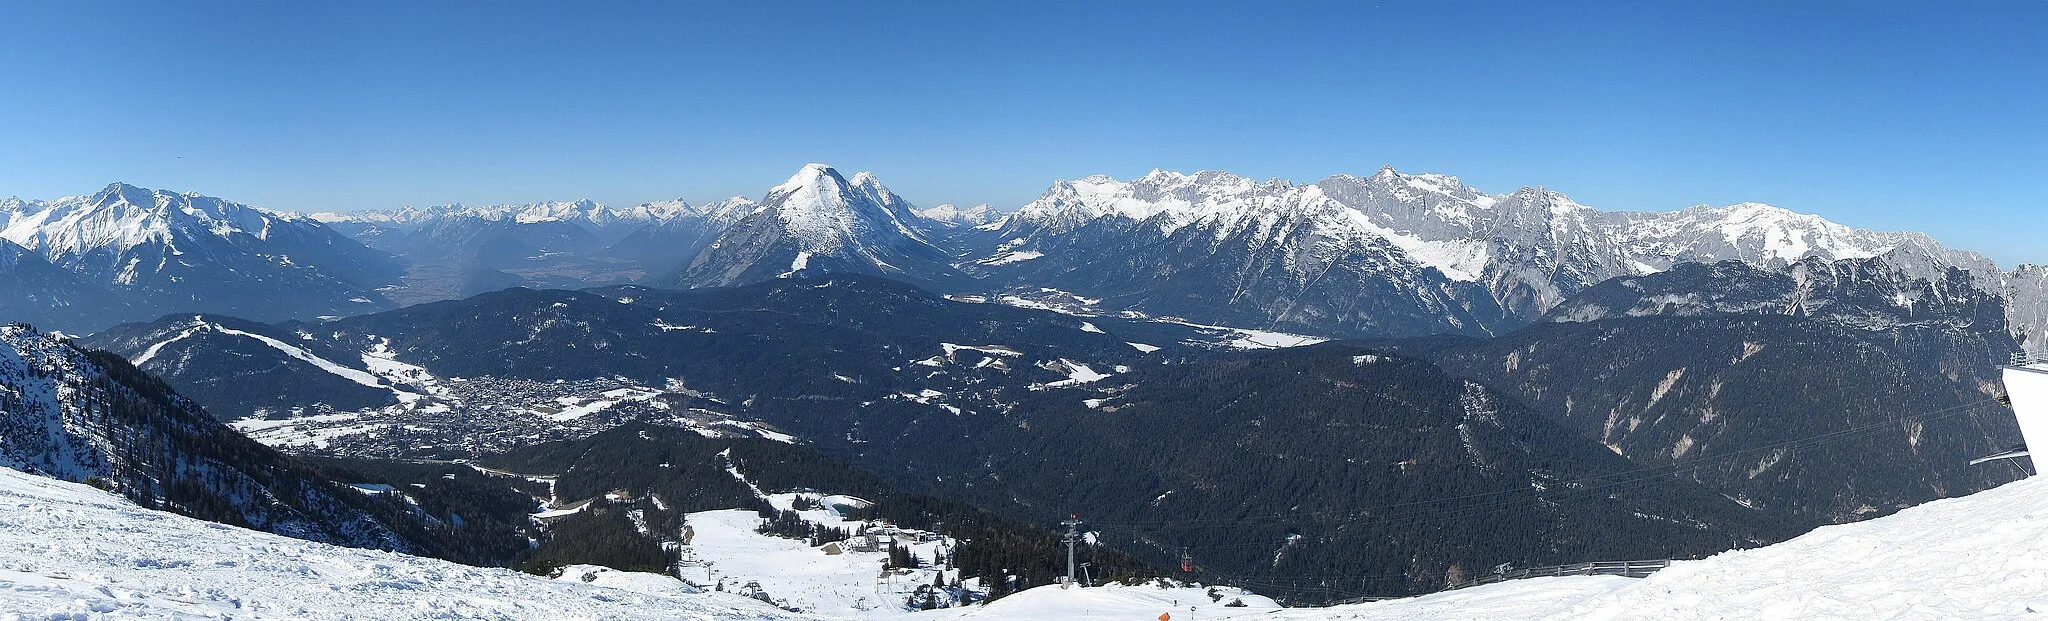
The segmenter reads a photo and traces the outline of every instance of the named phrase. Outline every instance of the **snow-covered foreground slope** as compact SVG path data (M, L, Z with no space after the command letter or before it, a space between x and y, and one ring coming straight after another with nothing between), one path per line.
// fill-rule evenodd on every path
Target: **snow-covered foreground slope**
M1217 619L1308 620L1588 620L2039 619L2048 608L2048 479L2035 477L1966 497L1936 501L1871 521L1826 527L1780 544L1679 563L1646 579L1588 576L1518 580L1413 598L1326 608L1278 609L1263 597L1244 596L1245 607L1223 606L1236 598L1228 588L1221 599L1210 598L1205 590L1131 586L1084 589L1037 588L981 607L920 613L920 619L981 618L1027 621L1085 619L1155 619L1165 612L1175 621Z
M689 551L699 563L686 563L684 577L704 585L723 584L727 592L743 591L746 584L755 583L769 597L793 609L854 618L884 617L904 614L907 600L922 585L931 585L938 570L930 567L877 572L888 555L881 551L829 554L802 541L759 534L754 531L762 519L752 510L728 510L690 513L688 519L696 534ZM905 540L903 545L925 562L930 562L936 550L952 547L946 542ZM828 511L804 511L805 519L830 527L852 530L861 523L842 521ZM788 494L776 494L769 501L788 511ZM958 570L943 570L949 580L959 578Z
M983 611L1008 619L1151 619L1166 611L1176 620L1242 617L1275 620L1540 619L1603 620L2010 619L2039 619L2048 609L2048 479L2035 477L1965 497L1937 501L1865 522L1824 527L1784 543L1678 563L1646 579L1592 576L1519 580L1414 598L1319 609L1290 609L1268 614L1257 608L1188 610L1185 601L1174 611L1143 590L1063 592L1047 587L992 604Z
M1170 613L1172 620L1249 618L1272 619L1283 610L1273 600L1234 588L1168 587L1149 585L1112 585L1094 588L1066 588L1048 586L1031 589L982 606L918 613L917 619L1000 619L1020 621L1058 621L1084 619L1156 619L1161 613Z
M627 586L631 591L544 578L501 569L484 569L399 554L324 545L147 510L87 486L0 469L0 614L0 618L29 619L59 618L296 619L763 619L803 618L736 595L717 593L687 594L679 582L670 591L651 587L645 574L620 578L602 576L595 583Z

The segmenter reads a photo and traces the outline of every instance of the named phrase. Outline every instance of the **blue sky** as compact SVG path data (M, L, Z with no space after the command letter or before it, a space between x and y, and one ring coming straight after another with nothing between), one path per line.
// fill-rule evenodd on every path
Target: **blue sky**
M2006 263L2048 261L2048 2L1357 2L1255 6L1251 3L982 2L545 4L429 2L0 2L0 195L46 198L90 192L115 179L297 211L590 198L612 203L757 195L811 160L874 173L915 203L1022 205L1056 178L1209 168L1307 182L1340 172L1367 174L1381 166L1453 174L1488 192L1540 184L1602 209L1669 210L1700 203L1766 202L1868 228L1921 230Z

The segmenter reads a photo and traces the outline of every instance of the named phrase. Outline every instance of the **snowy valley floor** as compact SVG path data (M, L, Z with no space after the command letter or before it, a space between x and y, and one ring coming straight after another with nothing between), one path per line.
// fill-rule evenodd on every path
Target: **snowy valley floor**
M393 554L327 546L145 510L92 488L0 469L0 619L750 619L829 618L790 614L729 593L700 593L665 577L577 568L558 580ZM1409 599L1318 609L1279 609L1262 597L1244 596L1245 607L1224 607L1234 596L1212 601L1202 589L1165 589L1143 586L1080 589L1038 588L983 606L903 614L908 619L1156 619L1164 612L1176 619L1369 620L1430 619L2043 619L2048 608L2048 479L2037 477L1963 498L1938 501L1868 522L1828 527L1778 545L1679 563L1649 578L1587 577L1528 579Z

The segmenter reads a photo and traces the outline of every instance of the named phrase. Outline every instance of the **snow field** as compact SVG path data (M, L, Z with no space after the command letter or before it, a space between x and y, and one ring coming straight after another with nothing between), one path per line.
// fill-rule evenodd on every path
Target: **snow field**
M764 535L754 532L763 520L752 510L723 510L690 513L686 520L695 533L685 555L684 579L710 589L722 584L726 593L738 592L752 581L777 602L812 613L851 618L895 617L905 613L904 601L921 585L931 585L941 571L933 568L901 569L884 574L882 568L887 552L857 552L844 547L862 539L858 536L840 544L841 554L827 554L822 547L811 547L804 541ZM832 509L818 509L798 512L806 521L854 532L866 523L842 520ZM929 565L938 550L953 546L951 540L919 541L906 535L898 543ZM782 493L763 496L778 509L791 510L798 493ZM823 496L827 503L858 504L866 502L846 496ZM957 570L946 570L948 581L958 576Z
M1269 619L1284 610L1271 599L1231 587L1219 587L1214 590L1220 598L1211 596L1208 587L1162 587L1150 585L1112 585L1091 588L1047 586L1031 589L1002 598L986 605L962 609L920 612L915 619L1001 619L1019 621L1059 621L1089 619L1127 619L1138 621L1157 619L1160 614L1170 614L1172 621L1228 619ZM1230 606L1234 601L1245 605L1240 607Z
M606 576L592 584L547 579L504 569L475 568L443 561L315 543L142 509L124 500L85 486L0 468L0 612L0 619L659 619L716 620L805 618L730 594L682 594L685 585L654 575ZM676 589L662 590L654 580L668 580Z

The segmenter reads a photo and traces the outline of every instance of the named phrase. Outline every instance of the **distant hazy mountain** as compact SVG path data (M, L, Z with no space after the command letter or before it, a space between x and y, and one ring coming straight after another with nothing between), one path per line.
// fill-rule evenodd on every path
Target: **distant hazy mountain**
M378 249L398 254L410 263L403 286L391 294L406 303L458 298L514 286L573 288L634 282L671 271L731 224L755 209L744 197L698 206L679 200L659 201L621 209L587 201L495 206L455 205L312 215Z
M1003 215L989 205L983 204L963 209L949 203L930 208L915 210L916 214L927 220L949 226L979 226L993 222Z

